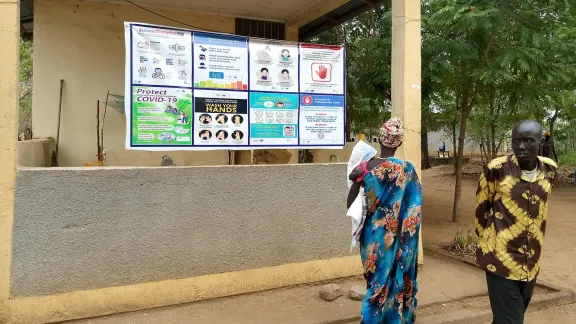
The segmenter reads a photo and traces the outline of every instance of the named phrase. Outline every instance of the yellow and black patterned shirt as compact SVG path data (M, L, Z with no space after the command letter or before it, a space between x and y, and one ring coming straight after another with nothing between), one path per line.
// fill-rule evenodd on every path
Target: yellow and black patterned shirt
M477 251L477 263L488 271L505 278L518 281L533 281L537 276L540 269L540 259L546 226L548 200L552 187L551 182L557 169L555 162L549 158L539 157L536 175L531 180L522 172L514 155L494 159L486 166L481 174L476 196L476 232L479 237L479 243Z

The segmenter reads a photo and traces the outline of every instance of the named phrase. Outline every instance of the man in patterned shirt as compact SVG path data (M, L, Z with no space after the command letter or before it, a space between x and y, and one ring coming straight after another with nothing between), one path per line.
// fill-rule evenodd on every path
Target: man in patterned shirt
M538 156L542 131L540 124L532 120L519 122L512 132L512 146L513 154L493 160L482 171L476 196L476 231L479 237L477 253L477 263L486 270L488 290L493 316L493 324L522 324L524 320L524 313L531 299L540 267L540 259L546 224L548 199L551 191L551 183L557 168L555 162L548 158Z

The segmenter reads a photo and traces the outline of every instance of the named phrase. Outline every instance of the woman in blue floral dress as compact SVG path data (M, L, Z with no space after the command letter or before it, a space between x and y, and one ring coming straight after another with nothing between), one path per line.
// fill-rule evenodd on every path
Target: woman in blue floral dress
M348 197L348 208L357 197L360 186L364 186L367 198L367 211L360 239L361 256L368 291L362 303L362 324L409 324L415 321L414 311L417 305L416 294L418 289L417 280L417 265L422 196L420 183L414 167L411 163L393 157L396 150L402 143L403 129L401 120L396 117L385 122L380 131L381 155L361 165L350 174L350 179L355 180Z

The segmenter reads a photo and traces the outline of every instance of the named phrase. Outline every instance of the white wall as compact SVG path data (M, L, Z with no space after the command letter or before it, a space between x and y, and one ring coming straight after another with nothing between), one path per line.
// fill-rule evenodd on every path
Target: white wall
M437 153L442 142L445 142L446 146L446 150L452 155L454 151L451 135L447 133L442 131L436 132L428 132L428 148L430 156L437 156ZM479 154L480 150L479 146L474 143L471 143L466 137L464 149L465 154Z

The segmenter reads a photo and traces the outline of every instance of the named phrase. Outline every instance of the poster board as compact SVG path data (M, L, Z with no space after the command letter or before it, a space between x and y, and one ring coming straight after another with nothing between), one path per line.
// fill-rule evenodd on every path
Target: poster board
M125 108L127 128L126 149L156 151L185 150L244 150L282 148L322 148L337 149L345 146L345 106L346 102L345 67L345 48L341 46L330 46L251 38L232 35L190 30L138 23L125 22L126 68Z

